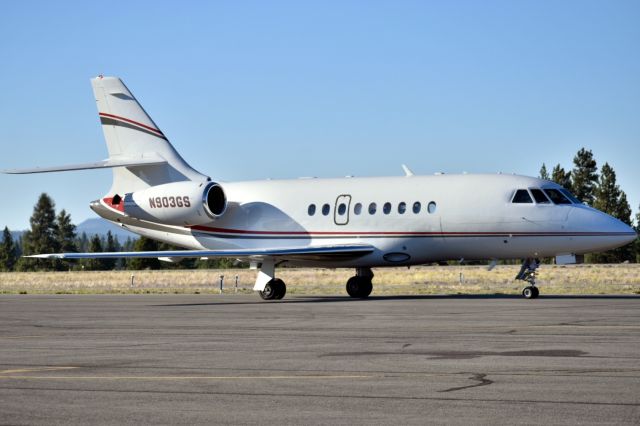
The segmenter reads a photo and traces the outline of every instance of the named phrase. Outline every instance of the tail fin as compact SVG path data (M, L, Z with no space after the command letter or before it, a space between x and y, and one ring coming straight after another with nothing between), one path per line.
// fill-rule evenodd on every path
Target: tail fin
M125 161L153 159L163 158L167 163L162 163L113 168L113 183L110 194L130 192L166 183L189 180L194 181L207 181L208 177L199 173L186 163L120 79L115 77L99 77L91 80L110 160L127 159Z

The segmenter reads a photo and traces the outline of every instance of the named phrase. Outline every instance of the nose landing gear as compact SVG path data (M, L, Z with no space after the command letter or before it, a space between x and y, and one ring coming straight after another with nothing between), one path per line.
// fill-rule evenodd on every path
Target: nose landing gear
M519 272L515 278L517 280L521 280L529 283L529 286L525 287L522 292L523 296L527 299L536 299L539 295L539 290L535 285L536 271L540 264L540 261L537 259L526 258L523 262L522 266Z

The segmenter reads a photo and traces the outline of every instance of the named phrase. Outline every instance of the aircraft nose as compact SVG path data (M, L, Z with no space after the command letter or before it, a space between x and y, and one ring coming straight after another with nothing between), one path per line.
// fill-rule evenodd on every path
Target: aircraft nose
M596 209L586 207L578 207L573 209L569 216L570 221L579 228L586 234L598 236L598 243L603 245L597 250L606 250L619 247L627 244L635 240L638 236L633 228L621 221Z

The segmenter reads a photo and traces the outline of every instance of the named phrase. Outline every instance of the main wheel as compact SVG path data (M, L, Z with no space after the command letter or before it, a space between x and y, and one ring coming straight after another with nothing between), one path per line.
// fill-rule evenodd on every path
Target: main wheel
M365 298L369 296L372 290L372 284L371 280L365 277L359 276L354 276L347 281L346 288L347 293L353 298Z
M272 286L273 284L276 288L276 294L275 299L279 300L283 298L285 296L286 292L286 286L283 280L282 280L278 278L274 278L272 281Z
M263 290L259 292L261 298L265 300L277 300L281 299L285 296L286 292L286 286L283 280L275 278L268 282Z
M358 297L359 285L359 277L355 276L354 276L350 278L349 279L346 284L346 290L350 297L356 298Z
M371 279L365 278L362 282L359 298L366 298L371 294L372 290L372 283Z
M263 290L259 292L260 297L264 300L272 300L276 299L277 293L277 285L273 286L273 280L272 280L266 284Z

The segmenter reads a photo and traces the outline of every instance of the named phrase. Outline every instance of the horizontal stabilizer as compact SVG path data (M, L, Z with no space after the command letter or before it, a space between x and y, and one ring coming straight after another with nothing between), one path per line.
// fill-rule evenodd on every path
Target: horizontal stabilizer
M118 167L125 167L144 166L164 164L168 162L159 156L137 158L136 159L130 158L109 159L96 162L62 166L46 167L39 167L24 169L13 169L3 170L0 172L7 174L29 174L55 172L70 171L94 169L104 169Z
M224 250L183 250L161 251L119 252L85 253L62 253L25 256L31 258L54 259L76 259L99 258L182 258L221 257L225 258L256 259L267 257L275 257L295 260L322 259L340 257L357 257L373 252L374 248L369 245L356 244L352 245L340 245L305 247L250 249Z

